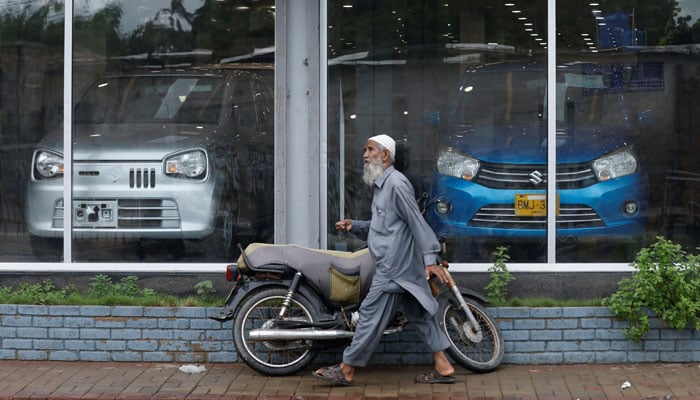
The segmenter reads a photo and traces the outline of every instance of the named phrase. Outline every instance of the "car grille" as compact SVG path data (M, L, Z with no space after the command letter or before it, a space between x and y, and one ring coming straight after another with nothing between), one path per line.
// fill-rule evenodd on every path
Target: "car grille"
M129 188L155 188L156 182L156 170L153 168L131 168L129 172Z
M180 224L180 218L179 211L175 202L171 200L149 199L135 200L118 200L118 228L179 228Z
M498 189L525 189L542 188L546 185L547 179L547 169L546 165L540 164L532 164L528 165L512 164L482 163L474 182L486 187ZM574 189L586 187L596 183L596 178L589 164L587 163L579 163L575 164L562 164L557 166L557 189Z
M523 217L515 215L515 209L513 204L490 204L479 209L469 223L470 226L488 228L519 229L542 229L546 228L546 217ZM557 216L556 223L557 228L565 229L578 228L601 227L605 225L603 221L597 213L591 208L585 205L571 204L561 204L559 208L559 215Z
M58 228L62 229L64 225L63 223L64 213L64 203L62 199L58 199L55 204L52 215L52 228Z
M104 228L105 229L179 229L181 220L179 210L176 202L168 199L119 199L117 202L117 218L116 227ZM64 202L61 200L55 204L53 215L53 228L62 229L63 225Z

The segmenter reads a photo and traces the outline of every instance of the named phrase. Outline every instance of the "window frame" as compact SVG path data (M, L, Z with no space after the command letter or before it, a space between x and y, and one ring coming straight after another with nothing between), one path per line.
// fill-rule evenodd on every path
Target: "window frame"
M319 24L296 24L304 26L327 26L328 0L308 0L298 3L294 12L284 1L276 0L275 4L279 18L275 21L275 133L275 170L283 173L276 173L274 217L275 243L283 243L294 237L295 241L315 243L321 248L327 248L328 211L325 199L328 194L327 123L327 76L327 29L305 28L308 41L303 46L317 44L317 52L311 52L304 63L293 63L289 58L299 58L290 52L299 38L288 34L295 19L306 18ZM142 272L147 265L149 273L222 273L226 263L173 263L75 262L72 257L73 228L70 213L64 213L63 261L50 263L42 262L0 262L0 271L43 272ZM555 218L547 218L547 263L508 263L509 270L515 272L629 272L634 269L626 263L556 263ZM65 160L72 160L73 90L73 18L73 2L66 0L64 26L63 139ZM310 105L302 119L306 125L304 131L310 146L307 153L287 150L290 130L300 130L299 121L290 123L287 117L290 83L297 91L300 86L291 79L300 74L306 74L309 91L306 95ZM556 0L547 0L547 55L548 87L555 87L556 51ZM310 177L307 183L317 186L305 194L316 197L316 204L309 204L308 215L290 216L290 212L304 202L304 194L289 187L290 178L304 172L317 174ZM555 96L548 96L548 143L555 143L556 121ZM493 265L484 263L454 263L450 266L454 272L486 272ZM64 204L72 204L72 177L73 161L65 163L64 184ZM555 180L550 180L547 187L548 215L556 215ZM548 176L556 176L556 146L548 146ZM290 218L308 218L308 223L299 228ZM315 147L319 150L317 158L307 156ZM317 128L318 136L307 133ZM301 239L294 234L300 231L304 234ZM293 167L299 161L301 166Z

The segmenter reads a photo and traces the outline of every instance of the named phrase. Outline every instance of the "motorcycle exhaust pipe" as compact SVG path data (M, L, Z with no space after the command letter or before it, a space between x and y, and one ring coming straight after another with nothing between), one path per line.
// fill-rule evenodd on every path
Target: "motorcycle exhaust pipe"
M256 341L290 340L329 340L350 338L354 336L354 332L345 330L314 330L292 329L254 329L249 332L249 339Z

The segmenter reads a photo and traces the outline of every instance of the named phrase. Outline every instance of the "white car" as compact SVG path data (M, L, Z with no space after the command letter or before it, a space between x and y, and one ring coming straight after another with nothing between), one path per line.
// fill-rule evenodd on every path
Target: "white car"
M177 71L160 71L100 76L87 89L75 107L73 133L73 203L66 208L63 198L64 155L62 131L50 132L37 146L33 154L31 174L27 192L25 214L34 252L39 258L54 255L64 233L64 211L72 214L73 236L77 238L142 238L149 239L208 240L206 259L229 259L235 252L235 243L243 237L258 241L271 241L273 204L272 196L273 174L273 72L272 68L228 69L219 67Z

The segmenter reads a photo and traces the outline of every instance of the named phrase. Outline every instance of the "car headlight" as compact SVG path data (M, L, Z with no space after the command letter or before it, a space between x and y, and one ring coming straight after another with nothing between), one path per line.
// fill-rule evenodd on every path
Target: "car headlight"
M477 174L480 165L478 160L456 151L451 147L440 152L437 162L437 169L439 173L467 180L472 180Z
M632 174L636 172L638 164L635 156L628 148L620 151L609 154L597 159L593 163L593 168L597 178L600 181L604 181Z
M165 163L165 174L171 176L182 176L190 178L202 178L205 176L207 169L207 158L205 153L200 150L196 150L177 154L166 158Z
M33 175L35 179L45 179L62 176L64 172L64 159L61 154L45 150L37 150L34 157L34 173Z

